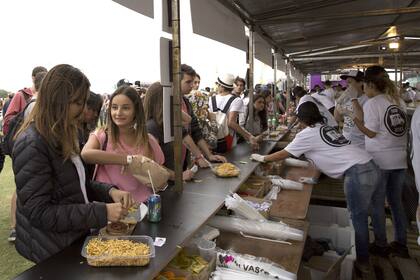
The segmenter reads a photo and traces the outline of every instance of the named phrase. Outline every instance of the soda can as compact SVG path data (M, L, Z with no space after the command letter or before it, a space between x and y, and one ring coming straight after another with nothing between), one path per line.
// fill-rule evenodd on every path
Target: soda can
M162 206L161 199L160 195L156 194L154 194L150 196L148 200L148 220L151 222L156 223L160 221L161 220L162 212Z

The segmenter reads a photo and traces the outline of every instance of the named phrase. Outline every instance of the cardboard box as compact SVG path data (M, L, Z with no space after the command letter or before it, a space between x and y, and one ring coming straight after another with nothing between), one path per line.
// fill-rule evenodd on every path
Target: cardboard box
M343 208L326 206L314 205L310 205L308 209L308 213L307 218L310 224L321 225L325 225L327 226L336 224L340 227L353 227L350 218L350 214L347 208Z
M166 272L170 272L174 273L176 277L184 277L185 280L192 280L192 276L190 272L182 270L176 268L166 267L160 272L162 273ZM157 278L156 276L155 280L159 280L158 276Z
M167 270L165 269L180 271L184 272L186 274L190 273L190 278L187 280L208 280L210 276L211 272L215 271L216 261L216 257L214 257L208 264L206 268L205 268L198 274L193 273L189 271L180 269L175 267L172 267L170 263L163 271ZM199 255L199 252L197 246L193 247L184 248L184 250L187 254L188 255Z
M348 280L352 279L352 274L354 262L356 259L356 254L354 245L355 243L354 229L350 226L346 227L340 227L336 224L332 225L322 225L310 224L308 234L312 239L323 238L331 239L332 244L336 249L345 250L353 246L349 255L347 255L341 265L341 274L340 279ZM309 266L311 262L324 263L324 266L315 265L315 267L311 267L311 275L313 280L319 279L323 279L326 271L325 268L330 264L332 265L340 256L334 251L330 250L330 251L325 252L323 256L316 256L314 260L309 260Z

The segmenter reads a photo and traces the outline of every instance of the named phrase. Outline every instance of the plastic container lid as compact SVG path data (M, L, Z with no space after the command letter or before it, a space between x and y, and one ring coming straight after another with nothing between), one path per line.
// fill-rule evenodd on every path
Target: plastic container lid
M153 239L149 236L131 235L133 236L90 236L86 237L85 241L82 248L81 255L87 259L89 265L98 266L140 266L149 264L150 258L155 258L155 248L153 243ZM90 240L95 238L102 240L129 240L137 243L141 243L146 244L149 248L149 254L134 256L118 256L106 254L101 255L97 256L88 256L86 247Z

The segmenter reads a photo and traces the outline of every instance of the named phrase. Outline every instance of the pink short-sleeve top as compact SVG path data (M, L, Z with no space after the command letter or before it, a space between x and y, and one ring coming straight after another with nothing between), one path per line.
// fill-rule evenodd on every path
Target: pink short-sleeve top
M121 190L127 191L131 193L134 199L138 202L142 202L146 201L152 192L150 188L141 183L131 175L126 173L122 174L122 165L116 165L108 164L106 165L98 165L95 180L115 185ZM143 155L144 151L143 148L131 147L125 144L121 138L120 143L114 151L111 138L108 135L108 140L105 151L120 154L132 155L139 154ZM164 155L156 139L152 135L148 134L149 138L149 144L153 151L154 161L162 165L164 162ZM93 133L101 144L101 148L105 141L105 132L102 130L98 130Z

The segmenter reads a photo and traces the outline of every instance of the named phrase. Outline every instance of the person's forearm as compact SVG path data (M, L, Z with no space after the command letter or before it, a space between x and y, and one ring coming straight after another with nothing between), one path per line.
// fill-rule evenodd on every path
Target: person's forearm
M201 153L201 151L194 142L190 135L189 135L185 137L184 136L183 143L190 152L196 157L200 157Z
M242 136L248 141L249 141L252 136L251 133L250 133L244 129L235 121L236 122L229 122L228 126L236 132Z
M337 105L334 111L334 117L337 122L341 122L343 121L343 117L338 111Z
M81 152L81 156L86 163L91 164L108 164L123 165L127 165L127 156L125 155L114 153L104 151L95 149L85 149Z
M355 117L354 122L355 124L361 132L370 138L374 138L375 137L377 133L374 132L365 127L363 123L360 119L356 118Z
M354 117L360 120L363 120L364 118L363 108L361 106L357 100L358 99L353 99L352 102L353 111Z
M264 157L264 161L268 162L271 161L276 161L285 159L289 157L290 156L289 153L284 150L282 150L275 153L271 154L270 154Z
M207 142L203 139L202 139L197 143L199 148L200 148L202 152L208 160L212 155L212 154L209 148L208 147Z

